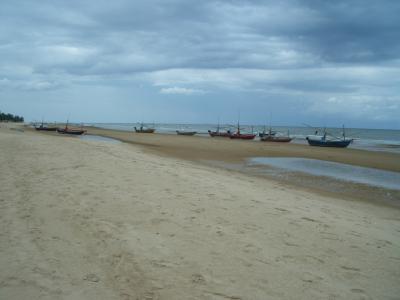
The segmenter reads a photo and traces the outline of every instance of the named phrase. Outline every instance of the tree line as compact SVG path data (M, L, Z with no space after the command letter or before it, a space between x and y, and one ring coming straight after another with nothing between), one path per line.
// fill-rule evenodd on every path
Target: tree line
M0 122L4 121L15 122L24 122L24 118L21 116L11 114L7 113L4 113L0 111Z

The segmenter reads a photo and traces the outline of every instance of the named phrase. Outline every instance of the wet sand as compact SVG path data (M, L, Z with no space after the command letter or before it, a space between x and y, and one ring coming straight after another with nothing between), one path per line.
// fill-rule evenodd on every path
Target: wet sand
M167 157L183 159L207 165L241 172L247 174L273 180L288 186L313 192L328 196L350 200L365 201L382 205L400 207L400 190L389 190L377 187L337 180L322 176L311 176L303 173L293 172L288 172L282 176L273 172L272 175L247 166L247 159L251 157L293 157L317 159L396 172L400 172L400 154L388 152L377 152L356 149L324 148L292 143L267 143L269 142L232 140L228 138L212 138L203 135L191 136L180 136L172 134L147 134L91 127L87 127L88 134L92 134L116 139L142 147L147 152Z
M155 155L152 147L84 140L58 135L12 130L2 127L0 131L0 268L0 299L197 299L396 299L400 293L400 210L391 207L324 196L254 176L204 165L175 157Z
M208 138L201 136L184 136L161 134L143 134L124 131L112 130L91 127L87 127L88 134L94 134L114 138L123 141L146 147L146 151L196 161L207 160L211 160L231 162L241 162L250 157L259 157L263 156L274 157L296 157L317 159L385 170L400 172L400 154L385 152L380 152L366 151L355 149L323 148L291 143L273 143L254 141L249 141L231 140L227 138Z

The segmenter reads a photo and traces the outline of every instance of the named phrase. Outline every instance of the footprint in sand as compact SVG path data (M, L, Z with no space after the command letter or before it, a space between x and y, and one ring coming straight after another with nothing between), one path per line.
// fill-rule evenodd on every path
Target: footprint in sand
M100 281L100 279L96 274L90 273L92 274L87 274L83 279L83 280L96 283Z
M206 281L203 275L196 273L197 274L192 274L191 279L192 283L200 284L204 284Z

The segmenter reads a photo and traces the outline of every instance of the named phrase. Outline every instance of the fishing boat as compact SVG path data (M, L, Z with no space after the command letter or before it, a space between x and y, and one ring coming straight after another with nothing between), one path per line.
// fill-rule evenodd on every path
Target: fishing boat
M258 133L258 136L261 138L268 135L269 136L273 136L277 133L276 131L272 131L271 128L267 131L265 126L264 125L264 129L263 131Z
M144 126L143 122L139 128L135 127L134 128L135 132L138 133L153 133L155 132L155 128L152 128Z
M220 125L218 120L218 123L216 131L214 131L208 130L209 135L212 137L230 137L231 133L231 131L230 130L224 131L226 132L220 131Z
M73 129L68 127L68 120L65 127L66 128L57 128L57 132L61 134L79 135L86 133L86 130L80 129Z
M36 126L36 125L34 126L35 130L42 131L56 131L57 129L57 127L50 127L44 124L43 120L40 126Z
M230 130L225 131L227 132L222 132L218 130L216 131L214 131L208 130L209 135L212 137L230 137L231 135L231 134Z
M292 138L291 139L288 132L287 136L279 135L276 131L272 131L271 128L270 128L268 132L267 132L262 136L260 137L260 141L269 142L289 142L293 139Z
M346 138L345 134L344 125L343 128L343 132L342 137L336 137L328 135L328 134L324 128L324 134L321 136L317 135L318 132L314 135L307 136L306 139L307 140L309 145L311 146L328 147L345 148L347 147L352 143L354 139L352 139Z
M232 139L236 139L251 140L255 138L256 134L250 133L252 134L241 133L240 128L239 122L237 126L237 131L229 136Z
M191 136L195 135L197 132L195 131L184 131L176 130L176 132L178 135Z

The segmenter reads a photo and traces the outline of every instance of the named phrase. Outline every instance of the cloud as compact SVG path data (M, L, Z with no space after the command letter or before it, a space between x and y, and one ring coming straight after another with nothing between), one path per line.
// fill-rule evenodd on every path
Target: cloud
M197 94L201 94L205 93L205 91L196 89L193 89L181 87L170 87L168 88L162 88L160 91L161 94L175 94L188 95Z
M157 97L169 94L215 97L217 102L237 94L251 102L258 97L278 104L288 100L304 102L305 110L313 114L319 110L321 114L341 113L336 108L347 102L347 107L356 115L368 105L368 116L385 114L394 120L392 112L399 113L400 43L400 2L387 0L384 4L371 0L340 0L334 1L312 0L283 0L278 2L270 0L213 1L175 0L138 1L118 0L111 2L105 0L91 1L66 0L33 2L26 0L3 0L0 12L0 91L7 91L9 97L22 91L54 91L79 85L96 88L108 85L128 92L132 86L142 85L150 91L157 88ZM344 102L334 104L325 99L339 99Z

